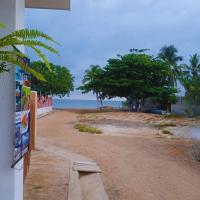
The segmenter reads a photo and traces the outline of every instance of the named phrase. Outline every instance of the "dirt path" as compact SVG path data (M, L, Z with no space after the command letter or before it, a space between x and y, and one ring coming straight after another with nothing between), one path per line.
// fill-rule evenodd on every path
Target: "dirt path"
M39 120L38 127L38 139L42 141L46 144L52 145L63 150L67 150L87 156L97 161L103 172L102 177L106 189L111 200L195 200L199 200L200 196L200 164L192 160L188 153L191 143L178 139L173 139L161 138L157 136L157 130L147 126L145 119L146 115L137 115L133 113L105 113L82 115L73 112L63 111L58 111L46 117ZM133 134L129 133L114 136L109 134L101 135L92 135L84 133L80 133L73 128L78 119L83 121L88 120L92 121L102 120L106 121L110 120L132 122L137 128L137 122L140 124L136 130L132 128ZM140 126L143 121L145 129Z
M63 156L52 154L54 153L49 152L44 149L40 149L36 148L38 149L32 153L31 160L31 164L29 173L25 181L24 194L24 199L27 200L65 200L67 199L67 195L69 179L69 171L70 164L69 160L66 160Z

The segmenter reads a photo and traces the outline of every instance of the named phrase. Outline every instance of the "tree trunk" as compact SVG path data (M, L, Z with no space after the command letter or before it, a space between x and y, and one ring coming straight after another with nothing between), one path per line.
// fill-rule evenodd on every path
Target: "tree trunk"
M166 111L169 113L171 113L171 103L167 103L167 107Z

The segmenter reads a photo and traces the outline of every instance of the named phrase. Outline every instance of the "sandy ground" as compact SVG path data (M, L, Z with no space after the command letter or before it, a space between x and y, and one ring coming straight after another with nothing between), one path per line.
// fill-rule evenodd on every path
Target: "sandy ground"
M197 122L193 120L177 119L165 119L154 115L116 112L96 113L80 114L75 112L63 111L57 111L52 114L39 120L38 125L38 138L39 146L45 146L46 149L53 147L55 151L69 151L87 156L95 160L102 169L102 179L110 200L200 200L200 163L192 159L191 152L194 143L192 141L180 139L171 139L161 135L159 130L154 127L154 125L161 122L172 121L181 126L183 126ZM27 198L36 194L38 189L42 193L42 187L36 187L30 186L30 182L39 183L41 179L41 174L47 166L39 170L36 164L36 171L32 170L26 183L25 195L27 200L47 200L51 199L58 200L62 200L62 195L67 189L67 177L64 169L67 162L63 162L63 157L55 156L56 165L51 162L51 157L48 157L48 152L36 156L37 163L41 161L44 154L46 162L51 164L49 168L54 171L54 177L58 177L55 185L64 189L57 189L54 198L50 198L50 194L47 192L46 196L42 198L38 196L34 198ZM85 133L79 133L73 126L79 121L82 123L89 123L103 131L103 135L93 135ZM47 190L51 190L51 186ZM45 182L43 187L45 188Z
M31 165L29 173L25 181L24 194L24 199L27 200L66 200L67 198L68 187L69 179L69 172L70 162L63 157L59 155L56 155L43 149L37 149L36 151L32 152L31 161Z

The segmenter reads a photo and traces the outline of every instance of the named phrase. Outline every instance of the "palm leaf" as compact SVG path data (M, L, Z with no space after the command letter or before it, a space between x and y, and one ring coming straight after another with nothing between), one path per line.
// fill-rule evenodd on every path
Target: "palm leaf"
M53 39L53 38L46 34L40 31L34 29L28 30L30 29L22 29L11 33L8 35L2 38L2 40L6 40L12 38L20 38L24 40L27 39L31 39L42 38L48 41L50 41L57 44L60 44Z
M3 61L13 64L18 66L27 72L38 78L38 79L42 81L46 81L43 75L37 72L31 68L27 66L24 62L21 61L22 58L11 55L0 54L0 60Z
M5 24L4 24L0 22L0 29L2 29L6 27Z
M12 45L13 46L22 45L32 47L32 46L36 46L41 47L47 50L52 53L58 54L58 51L52 47L40 41L32 40L20 40L16 38L10 38L6 40L4 40L0 39L0 47L7 47Z
M48 61L45 55L37 48L32 46L31 48L33 49L44 62L48 69L52 72L52 69L49 62Z
M1 51L0 49L0 55L15 55L22 58L27 58L27 56L26 55L19 51L20 52L16 51Z
M14 32L13 32L6 36L2 38L0 38L0 61L10 63L16 65L17 65L40 80L45 80L43 76L22 62L24 57L25 59L27 56L19 51L16 46L21 46L21 45L32 48L36 53L42 59L46 66L50 71L52 71L51 67L46 57L39 48L39 47L49 51L49 52L53 53L58 54L58 51L52 47L44 43L41 39L52 42L58 44L53 38L44 33L34 29L30 30L26 29L21 29L23 30L18 30ZM15 50L9 50L11 46Z

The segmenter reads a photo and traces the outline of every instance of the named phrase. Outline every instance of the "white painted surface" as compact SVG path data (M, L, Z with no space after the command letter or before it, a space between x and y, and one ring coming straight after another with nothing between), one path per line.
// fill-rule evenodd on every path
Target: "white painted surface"
M14 200L23 200L23 159L14 167L15 173L15 178L14 187L15 185L14 190Z
M23 171L22 169L23 165L23 161L19 162L17 166L13 169L11 169L12 162L14 153L14 137L15 115L15 75L14 66L10 65L10 73L5 73L0 75L0 139L1 137L0 144L0 200L23 200ZM22 28L24 23L23 22L24 0L0 0L0 22L6 23L6 29L2 29L0 32L0 36L3 36L13 31L17 28Z
M15 166L14 170L15 168L15 200L22 200L23 198L23 159ZM16 0L16 29L20 29L25 27L24 21L25 7L25 0ZM17 48L19 48L23 53L25 50L25 48L21 46Z
M38 116L50 113L51 111L52 113L53 108L52 110L52 106L50 107L39 108L37 111L37 116Z

